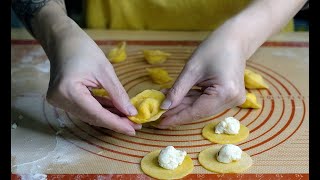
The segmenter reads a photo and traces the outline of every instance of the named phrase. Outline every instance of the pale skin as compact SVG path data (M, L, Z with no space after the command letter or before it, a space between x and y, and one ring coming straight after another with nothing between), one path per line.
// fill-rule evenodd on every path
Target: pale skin
M157 128L165 129L217 114L222 111L242 104L245 100L244 72L246 61L270 36L278 32L303 6L308 1L304 0L255 0L244 10L224 23L204 40L190 58L172 88L166 91L166 99L162 105L162 109L167 109L164 118ZM47 2L42 6L27 20L34 37L39 40L50 60L50 79L47 96L48 102L54 106L61 108L90 124L110 129L127 135L134 136L136 132L141 126L130 121L126 116L131 115L136 115L137 111L131 103L127 94L116 75L111 64L102 51L88 35L71 19L66 14L63 0L52 0ZM93 97L89 91L89 87L104 87L109 93L111 100ZM193 85L201 87L201 91L190 90Z

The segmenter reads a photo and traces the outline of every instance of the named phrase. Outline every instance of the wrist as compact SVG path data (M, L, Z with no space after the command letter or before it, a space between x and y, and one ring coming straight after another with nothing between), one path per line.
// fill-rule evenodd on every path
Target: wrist
M50 51L55 49L63 38L64 40L66 36L72 34L69 32L74 30L77 26L75 22L70 18L67 15L63 7L54 1L49 1L47 5L43 7L31 21L31 26L35 37L40 43L46 52L48 56L51 54Z
M204 45L207 53L205 53L207 57L226 56L230 57L230 59L235 59L240 60L245 62L247 60L246 57L246 50L245 46L246 42L245 36L243 36L239 30L239 26L237 26L238 22L233 19L229 19L217 29L209 35L209 37L205 40ZM226 57L222 57L220 58L224 58Z

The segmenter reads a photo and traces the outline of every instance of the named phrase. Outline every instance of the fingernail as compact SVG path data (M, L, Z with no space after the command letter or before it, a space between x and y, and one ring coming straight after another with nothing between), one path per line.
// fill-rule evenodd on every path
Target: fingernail
M128 134L127 135L131 136L135 136L136 135L135 131L130 131L126 133Z
M133 116L137 115L138 113L135 107L133 106L129 106L128 109L130 115Z
M134 125L134 127L135 130L139 130L143 127L142 126L141 124L138 124Z
M161 106L161 109L165 109L165 110L169 109L172 103L170 100L166 99L167 100L164 100Z

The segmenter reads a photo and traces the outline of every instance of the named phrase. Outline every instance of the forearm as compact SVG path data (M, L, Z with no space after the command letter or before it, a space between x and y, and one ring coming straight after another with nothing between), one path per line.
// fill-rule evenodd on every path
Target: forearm
M242 59L247 60L268 38L272 35L280 31L294 16L303 6L308 0L255 0L246 8L238 14L227 21L215 31L213 33L210 38L219 39L223 42L230 42L228 45L240 47L237 49L241 53Z
M61 41L79 33L81 33L81 28L71 19L67 16L65 7L64 0L45 0L33 2L33 0L30 0L26 2L22 0L13 0L12 6L15 11L26 26L26 27L32 34L40 43L46 52L51 62L55 57L54 51L59 45Z
M32 26L34 35L40 42L49 57L50 61L54 60L56 55L56 51L64 40L72 38L72 35L75 35L80 29L76 23L72 19L68 17L63 7L61 7L61 4L57 3L52 0L45 6L41 9L37 15L33 18L32 22Z
M35 17L37 17L40 11L46 7L47 10L49 6L52 10L52 6L53 2L54 4L59 6L58 9L57 13L64 14L66 14L65 3L64 5L64 0L16 0L12 0L12 7L15 12L19 18L23 23L28 31L34 36L33 27L35 25L34 21ZM54 8L57 9L57 6Z
M245 37L243 44L245 55L248 59L270 36L280 31L294 16L303 6L307 1L305 0L256 0L241 13L235 17L235 23L239 25L239 35Z

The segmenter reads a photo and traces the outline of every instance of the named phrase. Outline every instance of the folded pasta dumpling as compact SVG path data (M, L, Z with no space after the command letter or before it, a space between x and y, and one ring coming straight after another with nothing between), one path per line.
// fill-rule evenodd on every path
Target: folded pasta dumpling
M164 100L165 99L165 95L161 92L156 90L144 90L144 91L140 93L134 97L130 100L132 104L137 108L138 114L135 116L128 116L129 119L134 122L140 124L144 123L158 120L160 117L165 111L165 110L160 109L161 104Z
M145 60L150 64L160 64L164 63L171 54L169 53L164 52L159 50L144 50L143 52Z
M159 84L164 84L169 82L173 80L174 79L170 77L167 71L161 68L146 68L147 72L148 72L150 77L154 83Z
M169 82L164 84L161 84L160 88L163 89L167 89L172 88L173 84L174 86L174 81Z
M268 88L268 86L265 82L263 78L260 74L254 72L248 69L245 69L244 75L245 87L249 89L257 89Z
M107 97L108 95L108 93L105 89L101 88L92 88L91 91L93 95L103 97Z
M250 93L247 92L246 95L246 100L243 104L238 107L243 108L253 108L257 109L262 107L261 106L257 101L257 99L255 95L256 94Z
M109 51L108 56L107 56L110 62L114 63L118 63L123 61L127 58L126 49L126 42L121 42L117 45L118 46L114 48Z

